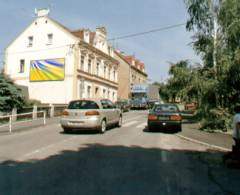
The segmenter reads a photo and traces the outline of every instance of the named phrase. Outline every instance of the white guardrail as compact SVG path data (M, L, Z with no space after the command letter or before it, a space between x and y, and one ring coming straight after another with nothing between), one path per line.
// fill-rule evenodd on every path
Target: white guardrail
M46 112L44 111L37 111L39 112L34 112L24 113L12 115L0 116L0 129L7 126L9 127L9 131L11 134L12 130L12 126L16 124L28 122L39 120L43 120L43 123L45 126L46 122ZM1 124L3 120L5 120L7 121L2 124ZM23 117L26 116L30 116L32 117L25 118ZM42 112L42 116L43 117L39 116ZM19 118L20 116L22 120L19 120Z

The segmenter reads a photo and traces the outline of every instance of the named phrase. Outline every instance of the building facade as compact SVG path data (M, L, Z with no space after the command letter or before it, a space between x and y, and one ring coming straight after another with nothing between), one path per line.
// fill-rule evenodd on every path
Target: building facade
M38 10L36 19L5 49L5 62L4 71L17 84L28 88L28 95L30 99L38 100L44 103L67 103L73 99L86 98L107 98L113 101L117 101L118 83L118 61L113 58L113 49L108 45L106 28L102 27L96 28L96 32L91 32L87 29L81 29L77 31L72 31L53 20L49 18L46 10Z
M113 52L115 57L119 62L119 79L118 98L120 100L127 99L131 98L131 89L132 85L141 84L146 84L147 80L147 75L145 72L145 65L141 61L137 59L133 56L124 55L124 54L118 51Z

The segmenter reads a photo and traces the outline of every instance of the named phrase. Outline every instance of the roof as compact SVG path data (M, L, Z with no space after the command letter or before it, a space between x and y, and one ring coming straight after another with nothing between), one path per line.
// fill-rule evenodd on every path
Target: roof
M114 50L115 54L117 55L129 65L134 69L139 72L145 75L146 77L147 75L144 71L143 73L144 67L144 63L140 62L141 66L143 66L143 68L138 69L137 67L132 65L132 60L135 59L134 56L125 56L116 50Z

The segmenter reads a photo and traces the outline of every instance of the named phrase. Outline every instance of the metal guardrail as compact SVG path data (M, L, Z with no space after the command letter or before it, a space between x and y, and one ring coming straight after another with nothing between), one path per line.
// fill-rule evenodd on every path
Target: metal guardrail
M46 123L46 112L44 111L39 111L35 112L31 112L18 114L12 115L0 116L0 123L1 121L1 120L8 119L6 123L6 124L1 125L1 122L0 124L0 128L8 126L9 127L9 131L10 133L12 132L12 128L13 124L17 124L27 122L38 120L42 120L43 118L43 125L47 124ZM19 121L17 121L18 117L22 117L25 116L31 116L31 119ZM43 113L42 117L39 117L38 115L39 113Z

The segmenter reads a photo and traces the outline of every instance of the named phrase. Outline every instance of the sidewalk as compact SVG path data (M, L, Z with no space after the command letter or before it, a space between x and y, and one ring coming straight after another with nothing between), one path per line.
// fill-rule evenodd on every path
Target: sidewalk
M183 124L182 132L179 134L181 135L188 138L196 140L200 142L203 142L207 144L212 145L230 150L232 149L232 144L233 146L234 142L231 135L223 133L215 132L212 133L199 130L199 125L197 124Z
M39 127L44 126L43 121L43 119L40 119L40 120L21 122L13 123L12 129L12 133L16 133L32 129ZM46 121L46 126L49 125L57 123L59 123L60 117L55 117L51 118L47 118ZM0 135L3 135L10 134L9 131L9 127L7 126L3 126L5 127L0 127Z

